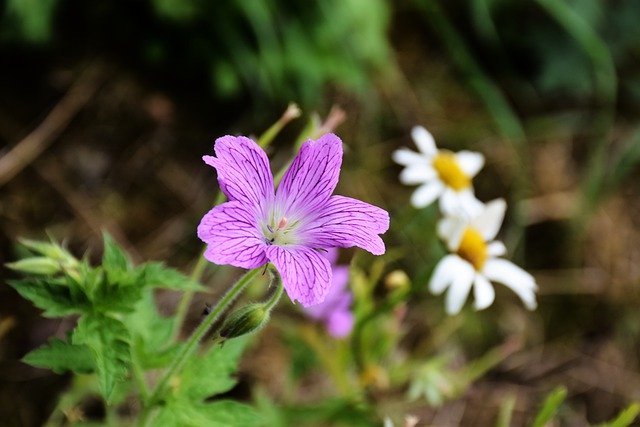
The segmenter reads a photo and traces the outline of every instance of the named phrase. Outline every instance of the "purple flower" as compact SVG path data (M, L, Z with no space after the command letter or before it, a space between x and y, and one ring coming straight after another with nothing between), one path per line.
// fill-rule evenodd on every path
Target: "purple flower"
M328 134L315 141L311 140L306 142L284 175L278 189L274 192L274 182L266 153L251 139L244 137L223 136L215 141L215 157L204 155L203 160L217 170L220 187L229 201L215 207L204 216L198 228L198 237L208 245L204 255L210 262L250 269L259 267L271 260L282 276L284 286L291 300L298 300L305 307L323 302L333 279L329 261L318 252L333 247L358 246L376 255L385 253L385 246L379 235L389 228L389 216L385 210L352 198L331 195L337 184L342 158L342 142L336 135Z
M353 315L349 309L353 298L351 293L347 285L349 278L349 270L347 266L341 265L336 265L338 254L337 249L332 249L325 255L331 264L333 269L332 283L324 301L320 304L304 308L305 313L312 318L323 322L329 334L336 338L342 338L348 335L351 331L354 323L354 319Z

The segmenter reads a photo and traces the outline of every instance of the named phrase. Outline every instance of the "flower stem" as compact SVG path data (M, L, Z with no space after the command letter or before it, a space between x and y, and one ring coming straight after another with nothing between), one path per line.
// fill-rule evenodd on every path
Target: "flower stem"
M213 308L196 329L157 384L150 397L148 402L148 406L142 412L139 424L143 426L149 423L150 410L164 394L171 378L179 372L196 350L199 343L226 308L244 289L261 270L258 268L249 271L236 282Z
M172 336L172 341L175 341L181 330L187 314L194 292L190 290L186 290L183 294L178 305L174 318L174 322ZM202 277L207 266L208 262L204 256L205 246L202 251L191 273L190 278L192 281L199 282Z

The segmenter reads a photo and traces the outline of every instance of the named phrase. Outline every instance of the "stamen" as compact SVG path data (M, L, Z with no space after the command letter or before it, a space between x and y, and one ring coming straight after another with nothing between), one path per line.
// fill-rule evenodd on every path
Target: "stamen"
M488 257L488 249L485 241L481 234L475 229L471 227L467 227L464 233L457 251L458 255L473 265L476 271L481 271Z
M454 154L445 150L439 150L437 155L433 157L432 164L443 183L449 187L457 191L470 187L471 183L471 179L461 168Z
M281 229L285 227L288 221L286 217L282 217L279 222L277 228L277 229Z

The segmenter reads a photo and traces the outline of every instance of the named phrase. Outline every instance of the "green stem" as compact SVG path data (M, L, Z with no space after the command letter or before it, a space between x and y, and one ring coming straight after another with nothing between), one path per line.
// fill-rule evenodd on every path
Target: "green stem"
M148 405L142 412L139 425L145 426L149 424L150 420L150 410L154 405L158 404L159 399L163 396L170 381L182 368L196 350L199 343L229 304L233 302L244 289L261 270L258 268L249 271L243 276L233 285L204 319L191 336L162 377L151 394Z
M271 284L275 283L276 287L277 287L273 294L270 298L265 304L265 310L270 312L273 308L279 301L283 293L284 289L281 277L278 271L270 264L270 270L272 275L272 279Z
M174 322L172 337L172 341L175 341L179 335L186 317L191 302L194 294L192 290L186 290L183 294L177 307ZM194 267L190 276L190 279L195 282L199 282L201 279L208 264L208 262L204 256L205 246L202 251Z
M131 349L131 356L132 368L133 376L139 390L140 396L144 405L147 403L149 398L149 391L145 379L144 375L144 371L140 363L138 351L134 344Z

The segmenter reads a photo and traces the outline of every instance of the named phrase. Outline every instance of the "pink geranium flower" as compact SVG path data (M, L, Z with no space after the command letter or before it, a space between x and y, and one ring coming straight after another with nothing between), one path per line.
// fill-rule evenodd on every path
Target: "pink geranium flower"
M354 317L350 310L350 308L353 298L348 286L349 276L349 268L345 265L337 265L338 249L330 249L325 256L329 261L332 267L332 283L330 288L324 301L320 304L304 308L305 313L310 317L316 320L323 322L329 334L336 338L342 338L347 336L351 332L354 322Z
M214 146L216 157L204 156L203 160L217 170L220 187L229 201L215 207L204 216L198 228L198 237L208 245L204 255L210 262L250 269L260 267L271 260L282 276L284 287L292 301L298 301L305 307L323 302L330 286L332 275L329 261L318 252L333 247L358 246L378 256L385 252L384 241L378 236L389 228L389 216L385 210L352 198L331 195L337 184L342 158L342 142L336 135L328 134L315 141L311 140L306 142L286 172L278 189L274 192L274 182L266 153L250 138L226 136L217 139Z

